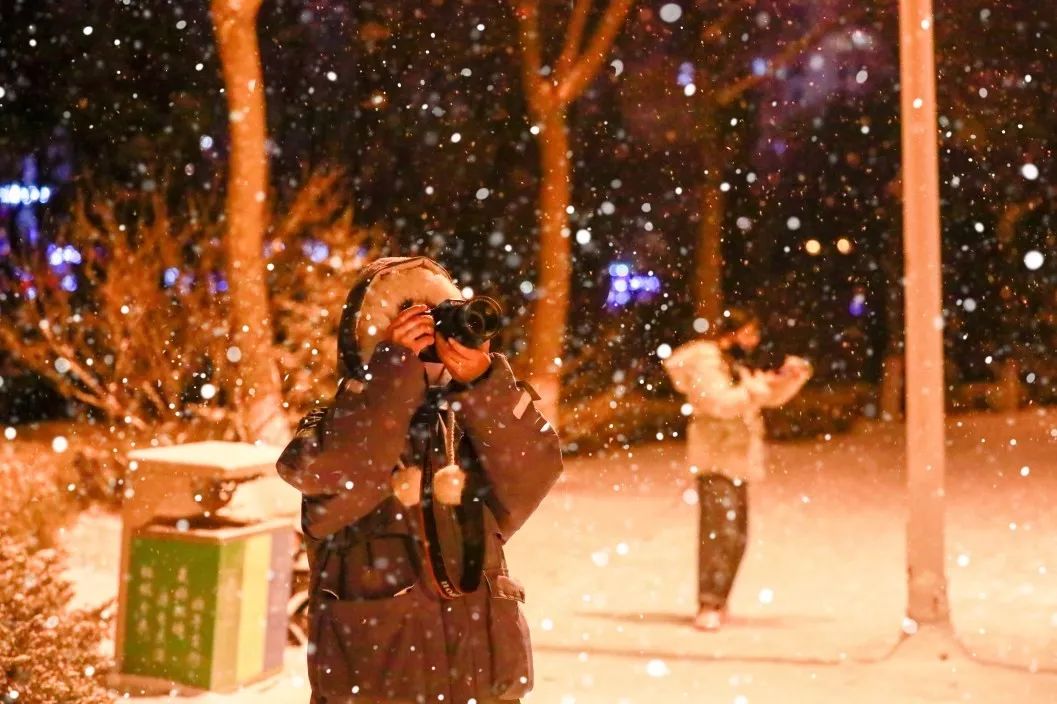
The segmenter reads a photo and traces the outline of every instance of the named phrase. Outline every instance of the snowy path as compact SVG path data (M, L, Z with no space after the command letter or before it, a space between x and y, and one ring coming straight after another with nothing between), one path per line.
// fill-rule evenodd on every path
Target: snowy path
M513 573L527 584L527 609L537 652L537 689L530 702L753 702L1053 702L1057 675L984 667L964 659L956 650L945 663L903 652L887 658L899 637L904 607L902 430L898 426L864 425L851 436L775 446L770 480L752 488L753 514L749 552L732 601L733 624L720 634L700 634L688 627L694 604L696 509L681 497L689 483L678 444L664 443L632 449L632 456L572 460L560 485L507 550ZM976 657L1057 671L1057 578L1049 557L1057 553L1057 512L1049 507L1057 492L1057 414L967 417L951 419L948 476L948 561L953 619L961 641ZM72 568L86 602L105 595L115 587L116 529L111 518L87 516L71 536ZM246 702L293 702L306 700L299 656L292 652L292 670L273 686L246 696Z
M669 652L713 657L780 657L812 660L873 659L887 652L897 639L905 605L902 429L869 424L854 435L775 447L770 480L752 488L752 542L732 600L733 626L718 635L700 636L685 627L694 606L695 508L679 499L686 486L679 445L662 444L633 449L631 458L572 463L561 491L550 498L525 535L514 538L510 547L511 563L533 594L547 593L545 605L533 600L529 607L540 647L580 647L585 638L611 652ZM1003 417L966 417L952 420L949 460L948 560L953 619L962 639L978 656L1057 670L1057 582L1048 559L1057 552L1057 511L1050 510L1050 497L1057 497L1057 440L1048 434L1057 417L1018 416L1010 426ZM540 533L568 538L560 552L542 547ZM539 623L549 617L554 630L544 632ZM553 556L553 562L540 560L541 549Z

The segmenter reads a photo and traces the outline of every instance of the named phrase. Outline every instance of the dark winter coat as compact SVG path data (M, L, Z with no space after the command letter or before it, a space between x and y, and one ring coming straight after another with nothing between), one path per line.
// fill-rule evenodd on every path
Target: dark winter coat
M277 463L281 476L303 493L302 519L312 572L309 674L315 702L368 704L406 702L479 702L516 699L532 688L532 665L528 629L521 611L525 591L508 573L501 546L523 525L557 479L562 465L557 436L531 403L529 393L517 383L504 357L494 354L490 370L472 386L429 390L424 365L408 350L390 343L378 344L366 365L345 357L345 378L331 408L307 418ZM442 600L422 581L418 513L405 508L392 494L391 475L398 463L421 462L425 452L442 464L443 442L434 429L437 403L454 408L459 429L458 460L469 476L463 502L475 496L484 502L485 550L483 585L477 591L453 600ZM355 288L349 302L363 301ZM343 340L351 335L343 319ZM355 325L355 315L346 315L349 324Z

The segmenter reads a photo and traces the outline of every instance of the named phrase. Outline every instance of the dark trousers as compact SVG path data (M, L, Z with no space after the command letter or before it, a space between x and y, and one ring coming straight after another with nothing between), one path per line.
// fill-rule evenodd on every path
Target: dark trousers
M698 476L697 480L700 514L698 571L699 575L699 604L700 608L721 609L725 607L747 544L748 512L747 484L743 481L737 484L731 479L717 472Z

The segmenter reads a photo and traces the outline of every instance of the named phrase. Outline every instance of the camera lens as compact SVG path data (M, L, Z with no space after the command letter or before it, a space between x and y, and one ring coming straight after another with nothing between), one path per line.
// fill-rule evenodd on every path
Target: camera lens
M466 330L474 337L478 337L483 340L493 337L499 330L502 311L498 304L492 299L485 297L475 297L467 302L463 308L462 315L462 322Z
M485 330L486 322L483 316L473 311L468 311L465 317L464 322L467 329L475 335L479 335Z
M437 334L472 348L478 348L500 331L502 323L502 309L496 301L487 297L476 297L468 300L451 299L440 302L429 311L435 322L435 329ZM420 353L420 358L426 361L440 361L435 350L432 346Z

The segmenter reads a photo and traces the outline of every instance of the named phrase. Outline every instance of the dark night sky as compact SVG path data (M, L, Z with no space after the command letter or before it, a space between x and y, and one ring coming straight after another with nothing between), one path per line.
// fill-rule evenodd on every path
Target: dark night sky
M838 378L876 378L889 327L898 326L898 114L894 3L865 10L850 2L760 2L734 18L718 41L701 40L700 28L715 18L714 2L682 2L676 22L668 2L640 2L613 52L612 63L573 110L574 228L590 234L575 250L578 309L589 311L573 323L574 345L614 314L644 341L629 357L690 335L689 266L696 238L701 174L706 165L692 133L699 114L686 84L714 85L737 75L764 74L765 80L719 114L724 146L726 288L731 300L755 302L769 311L787 346L812 348ZM520 88L512 24L505 5L496 2L370 3L266 1L260 19L275 189L280 200L311 168L335 163L345 169L358 221L386 228L400 248L435 252L463 278L520 305L519 282L532 279L537 161ZM0 66L0 181L22 181L31 155L41 184L51 184L59 194L39 215L44 239L77 188L139 189L164 184L176 194L218 183L225 159L223 104L206 2L93 2L5 3ZM1055 308L1052 212L1056 32L1038 3L947 2L937 8L950 358L966 379L988 374L987 358L1019 346L1046 357L1055 333L1044 312ZM659 275L666 296L618 314L602 312L614 260ZM1045 200L1020 223L1021 234L1000 252L994 231L1011 203ZM819 25L826 28L808 48L776 66L784 47ZM19 213L8 207L4 219L15 243ZM1020 317L1013 325L995 326L1013 302ZM873 352L848 353L851 343Z

